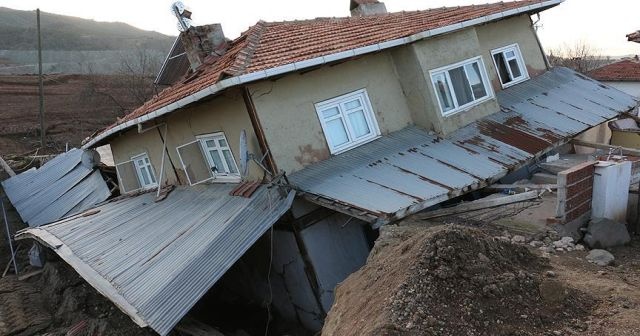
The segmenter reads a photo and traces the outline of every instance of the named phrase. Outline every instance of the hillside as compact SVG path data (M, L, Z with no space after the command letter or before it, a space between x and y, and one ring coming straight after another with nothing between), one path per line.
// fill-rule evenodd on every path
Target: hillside
M100 22L74 17L41 12L41 23L43 38L43 50L62 50L66 51L79 50L125 50L138 48L159 50L166 52L175 38L160 33L142 30L124 23L114 22ZM0 7L0 48L6 50L33 50L37 47L36 24L36 16L35 11L24 11Z
M124 59L135 57L137 53L143 52L155 63L161 63L176 38L155 32L141 30L125 23L113 22L102 22L74 17L41 12L41 20L44 73L118 74L119 66ZM37 40L35 11L24 11L0 7L0 74L33 74L37 72Z
M137 92L131 88L127 78L110 75L47 75L44 82L45 102L45 114L48 148L38 153L59 151L64 149L67 142L71 148L80 146L82 140L94 132L107 126L141 104L140 97L136 97ZM40 147L39 140L38 85L37 76L29 75L19 76L0 76L0 155L32 152ZM151 88L150 82L143 86Z

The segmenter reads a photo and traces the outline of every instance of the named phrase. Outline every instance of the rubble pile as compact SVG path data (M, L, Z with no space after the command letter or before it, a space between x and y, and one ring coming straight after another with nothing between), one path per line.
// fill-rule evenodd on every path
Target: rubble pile
M542 335L569 328L580 328L584 325L581 320L591 308L593 302L589 297L568 287L560 280L547 274L548 266L547 260L536 256L524 246L492 238L476 229L452 225L428 228L412 227L385 227L367 264L338 287L335 302L326 320L322 335Z
M586 246L575 242L574 238L566 236L562 238L555 230L549 230L544 233L531 237L527 237L519 235L512 235L506 231L500 236L494 237L501 241L510 242L514 244L528 245L532 247L537 248L541 251L541 256L547 258L556 253L576 251L584 251Z

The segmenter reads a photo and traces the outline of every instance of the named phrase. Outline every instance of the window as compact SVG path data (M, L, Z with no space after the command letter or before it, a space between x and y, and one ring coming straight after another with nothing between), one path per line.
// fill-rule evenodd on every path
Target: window
M139 181L141 187L145 189L155 187L157 186L157 184L154 172L147 154L145 153L132 157L131 159L134 163Z
M215 134L198 137L206 157L209 166L214 173L221 176L238 175L238 169L232 153L230 149L227 141L223 133L217 133Z
M526 80L529 78L528 73L518 46L519 45L515 44L498 49L492 51L492 56L503 88L513 85Z
M223 132L212 134L197 136L195 141L177 147L177 151L187 178L191 186L215 179L221 182L237 182L240 178L240 174L227 140Z
M380 133L378 127L366 90L362 89L354 92L319 103L315 105L331 154L337 154L369 141L377 137Z
M492 93L487 78L486 72L481 57L475 58L442 68L430 71L431 78L442 113L445 116L453 114L471 106L475 105L492 97Z
M157 181L151 164L147 154L144 153L133 157L132 156L131 160L119 163L116 166L116 170L119 181L119 188L122 193L126 193L138 190L157 187Z

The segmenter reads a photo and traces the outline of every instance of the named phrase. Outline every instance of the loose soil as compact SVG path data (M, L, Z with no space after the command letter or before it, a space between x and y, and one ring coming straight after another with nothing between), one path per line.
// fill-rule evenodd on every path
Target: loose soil
M477 229L450 225L428 228L390 227L384 230L366 265L338 287L335 303L326 320L322 335L554 335L566 329L579 331L585 329L587 317L597 308L596 299L563 280L545 275L552 268L547 260L539 257L523 246L497 240Z

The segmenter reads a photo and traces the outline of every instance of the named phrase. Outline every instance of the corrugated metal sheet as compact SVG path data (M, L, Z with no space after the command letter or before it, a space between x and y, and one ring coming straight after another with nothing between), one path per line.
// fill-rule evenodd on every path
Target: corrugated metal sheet
M216 184L179 188L169 194L165 200L155 203L155 194L151 193L108 203L96 208L88 213L100 212L84 217L80 215L45 226L28 229L18 234L18 239L35 238L50 247L72 266L93 286L117 305L141 326L149 326L162 335L166 335L192 307L245 252L262 235L290 208L294 195L293 191L282 196L276 188L260 187L250 198L229 196L235 185Z
M95 169L96 160L96 153L91 150L73 149L57 156L38 169L32 169L1 182L5 192L25 223L32 227L50 223L85 210L107 199L110 195L110 191L99 171Z
M636 98L565 68L555 68L542 75L497 93L501 111L473 123L441 139L418 127L409 127L299 171L290 176L291 183L310 200L379 225L392 221L493 182L571 137L637 106L638 102Z

